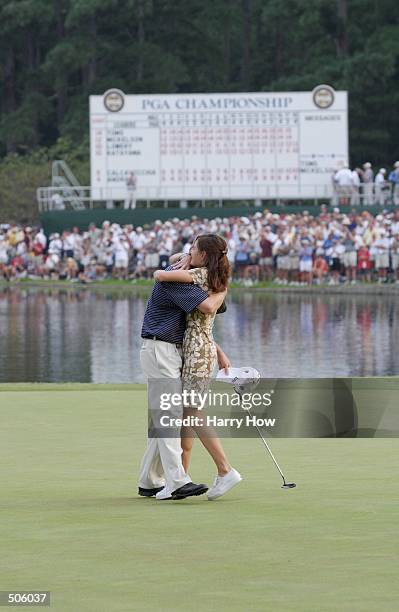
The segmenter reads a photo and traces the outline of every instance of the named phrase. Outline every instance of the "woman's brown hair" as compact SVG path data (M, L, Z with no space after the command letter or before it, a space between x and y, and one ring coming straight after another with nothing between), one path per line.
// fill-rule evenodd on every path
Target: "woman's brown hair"
M217 234L202 234L197 237L196 241L199 251L205 252L206 256L205 264L208 271L208 283L210 291L215 293L223 291L227 288L230 271L230 265L227 256L227 244L225 240Z

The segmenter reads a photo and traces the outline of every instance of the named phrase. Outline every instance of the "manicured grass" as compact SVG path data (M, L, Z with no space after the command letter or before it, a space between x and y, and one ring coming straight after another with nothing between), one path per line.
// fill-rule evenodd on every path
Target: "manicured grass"
M395 283L381 284L374 282L368 283L360 282L355 285L351 285L347 283L332 286L327 283L320 285L302 286L282 285L275 282L264 281L256 282L249 286L237 281L229 283L229 289L236 293L245 292L262 292L285 293L349 294L399 294L399 287ZM84 283L65 280L31 279L18 279L10 282L0 279L0 289L8 287L37 288L61 288L67 290L73 290L87 288L106 291L117 290L128 290L136 293L141 292L149 295L154 283L152 279L125 280L107 279Z
M44 589L52 591L52 609L59 611L93 612L202 610L340 611L395 610L397 597L399 497L397 484L399 448L398 439L273 439L272 445L289 478L297 482L297 490L282 491L279 478L258 439L223 441L232 463L243 473L244 481L224 498L210 503L204 497L176 502L158 502L136 496L137 469L145 444L146 418L144 387L79 385L5 386L0 388L2 476L1 487L1 551L0 590ZM213 463L198 443L195 449L191 474L194 480L211 483L214 476Z

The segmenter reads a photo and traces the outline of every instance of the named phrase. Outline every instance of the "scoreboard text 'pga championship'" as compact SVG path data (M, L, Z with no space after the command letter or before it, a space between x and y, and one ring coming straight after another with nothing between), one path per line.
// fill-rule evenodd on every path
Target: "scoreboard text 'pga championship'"
M310 92L147 95L126 95L118 89L109 90L102 96L90 96L91 166L91 180L94 199L110 198L125 199L127 177L134 172L138 198L158 200L293 198L327 197L331 189L331 174L348 161L347 92L334 90L326 85L320 85Z

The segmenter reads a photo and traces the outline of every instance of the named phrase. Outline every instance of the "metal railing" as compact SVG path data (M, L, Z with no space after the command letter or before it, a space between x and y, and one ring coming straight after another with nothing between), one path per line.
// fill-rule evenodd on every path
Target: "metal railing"
M134 193L134 202L149 208L152 202L161 202L164 207L168 208L170 203L178 201L182 207L186 207L188 201L200 202L202 206L206 206L207 201L219 201L221 206L224 200L251 201L273 200L277 201L303 199L318 201L330 200L332 196L332 189L327 185L314 186L304 186L299 191L297 186L289 185L239 185L241 186L188 188L176 187L142 187ZM71 209L78 210L97 208L114 208L116 202L122 202L122 208L131 208L132 195L126 190L119 188L93 188L89 186L72 186L57 179L56 184L50 187L42 187L37 190L37 199L40 212Z
M300 188L290 185L260 185L255 187L252 185L235 187L213 187L195 188L195 192L177 187L163 187L161 191L156 187L142 187L135 192L134 207L145 207L150 208L152 202L159 202L165 209L178 201L181 208L188 207L188 202L196 202L201 206L205 206L208 201L218 202L219 206L223 206L223 201L229 200L244 201L252 201L261 206L263 201L274 201L278 204L291 200L312 201L316 204L321 201L330 203L335 206L343 205L358 206L379 205L383 206L394 205L399 205L399 188L394 191L390 188L382 192L373 185L372 190L340 190L327 185L306 185ZM37 199L40 212L67 210L81 210L97 208L115 208L116 202L120 208L131 208L132 198L131 194L121 188L93 188L89 186L75 186L63 181L63 177L57 177L55 186L47 187L42 187L37 190Z
M47 209L62 209L65 201L74 210L84 210L86 207L84 201L84 193L77 179L67 164L62 160L55 160L52 165L52 187L47 189L53 190L48 195L51 201L47 203ZM38 197L39 206L40 211L40 201Z

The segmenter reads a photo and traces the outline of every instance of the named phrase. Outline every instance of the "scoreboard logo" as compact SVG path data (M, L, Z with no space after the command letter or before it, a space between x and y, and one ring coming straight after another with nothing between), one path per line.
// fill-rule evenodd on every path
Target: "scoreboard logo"
M117 89L110 89L104 93L103 102L104 100L104 105L107 110L111 112L119 112L123 108L125 100L124 98L124 94L121 90Z
M313 99L314 103L318 108L322 109L326 109L332 106L334 102L335 98L334 92L333 88L327 85L320 85L313 90Z

